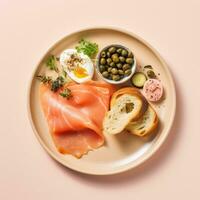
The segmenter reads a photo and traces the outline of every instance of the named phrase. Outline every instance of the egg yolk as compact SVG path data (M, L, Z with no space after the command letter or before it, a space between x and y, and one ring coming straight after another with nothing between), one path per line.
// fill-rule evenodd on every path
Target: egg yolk
M79 78L83 78L88 76L87 70L82 67L78 66L74 69L73 73L74 71L75 76Z

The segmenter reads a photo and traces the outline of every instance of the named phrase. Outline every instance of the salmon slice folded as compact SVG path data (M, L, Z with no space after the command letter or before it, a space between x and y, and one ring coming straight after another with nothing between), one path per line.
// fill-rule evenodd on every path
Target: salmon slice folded
M85 154L89 151L98 148L104 144L104 137L102 133L102 124L104 116L107 111L109 107L109 103L111 95L114 91L112 87L108 84L103 82L95 81L89 81L89 82L80 84L72 83L64 86L71 90L72 97L68 99L63 97L59 95L60 91L54 92L51 91L49 86L45 84L41 84L40 89L40 97L41 105L49 127L55 145L60 153L65 154L70 154L78 158Z

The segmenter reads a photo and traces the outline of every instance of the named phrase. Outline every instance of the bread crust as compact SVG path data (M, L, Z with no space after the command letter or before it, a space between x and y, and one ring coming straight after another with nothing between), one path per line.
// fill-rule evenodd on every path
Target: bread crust
M126 130L132 134L136 135L140 137L144 137L150 134L155 130L156 130L159 124L159 119L155 111L152 107L153 106L149 105L150 109L154 112L154 119L152 124L146 129L141 131L137 131L133 129L130 129L130 126L127 126ZM142 118L143 116L138 120L138 123ZM133 121L135 122L133 123L137 123L137 121Z
M140 92L137 88L131 87L126 87L121 89L120 89L114 93L113 94L110 103L110 110L112 110L112 106L113 108L116 103L116 100L121 96L126 94L131 95L138 98L141 102L141 107L133 117L128 119L127 123L122 126L118 128L116 133L109 133L111 134L115 134L119 133L124 130L126 130L132 134L142 137L146 136L153 132L158 127L159 121L158 117L155 111L145 98ZM154 117L153 122L149 122L153 124L151 124L148 126L141 129L141 130L136 128L139 128L136 126L134 126L134 124L141 124L142 126L143 121L143 117L146 112L146 116L150 115L150 117ZM109 113L107 113L104 119L103 126L106 127L106 122ZM105 130L104 128L104 133L110 132ZM133 124L132 128L131 125L132 124ZM148 110L151 109L150 111Z

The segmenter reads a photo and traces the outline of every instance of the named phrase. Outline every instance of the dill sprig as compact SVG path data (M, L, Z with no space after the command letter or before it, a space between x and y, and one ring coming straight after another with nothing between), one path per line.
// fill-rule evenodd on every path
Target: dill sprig
M66 88L61 92L59 93L60 95L61 96L68 99L72 97L72 94L70 89Z

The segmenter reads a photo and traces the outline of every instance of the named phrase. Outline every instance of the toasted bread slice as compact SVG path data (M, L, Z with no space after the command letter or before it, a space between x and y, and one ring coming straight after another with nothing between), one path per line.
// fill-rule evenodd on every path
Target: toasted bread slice
M135 91L135 89L131 88L124 88L120 90L119 90L115 93L113 95L111 102L111 109L106 115L103 122L103 132L107 134L115 134L119 133L124 130L127 125L128 125L130 121L138 119L141 115L143 115L146 109L144 108L146 104L146 102L140 93Z
M110 102L110 108L112 109L113 106L116 102L117 98L118 98L122 95L126 94L133 95L139 97L142 101L143 103L142 108L136 117L135 117L131 120L136 120L140 118L146 111L148 107L148 103L144 96L143 96L137 88L131 87L126 87L121 89L120 89L113 94Z
M116 91L112 96L110 103L110 107L112 107L115 103L116 99L122 95L127 94L135 95L136 94L138 96L140 96L140 98L144 98L143 96L137 88L133 87L126 87L122 88Z
M147 135L156 129L158 125L158 121L159 121L156 113L152 107L153 106L149 105L148 108L142 117L136 121L132 121L127 125L125 129L129 131L131 133L138 136L142 137Z

